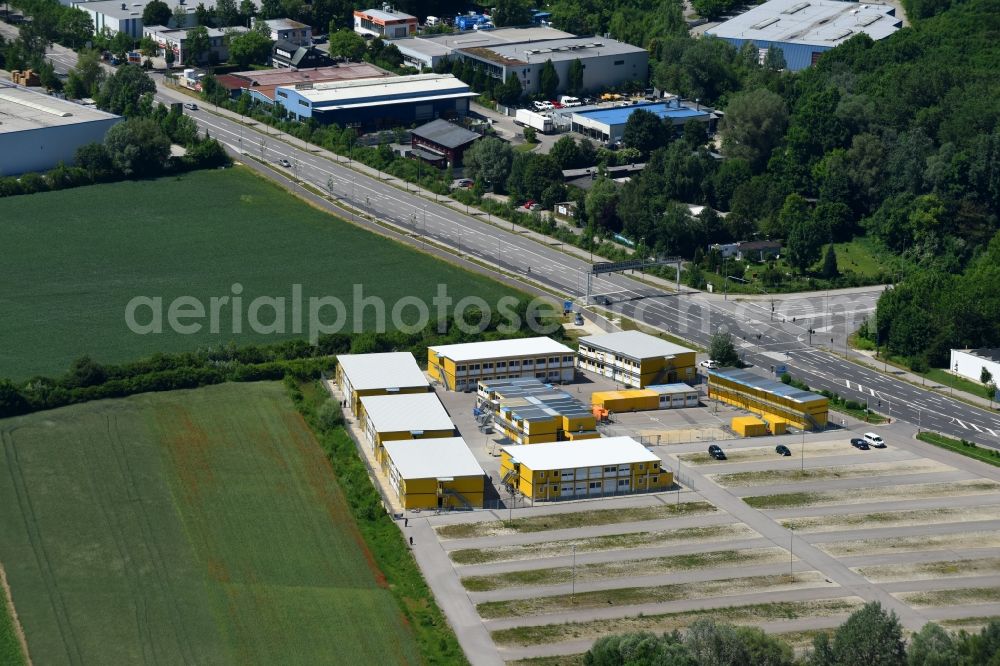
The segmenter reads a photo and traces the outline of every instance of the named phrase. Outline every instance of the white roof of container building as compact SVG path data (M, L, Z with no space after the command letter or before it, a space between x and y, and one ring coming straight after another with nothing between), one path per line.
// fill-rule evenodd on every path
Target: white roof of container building
M506 446L502 448L517 462L532 470L565 469L617 465L646 462L661 462L661 459L631 437L622 436L582 440L578 441Z
M874 41L888 36L900 28L902 22L892 14L896 11L891 5L866 4L836 0L771 0L706 31L707 34L722 38L791 43L833 47L859 33L867 33Z
M675 384L655 385L645 387L662 395L679 395L683 394L698 393L697 389L683 383L673 383Z
M396 440L385 442L384 447L392 462L403 479L408 480L414 479L481 476L485 474L463 438L459 437L410 440Z
M416 393L373 396L365 396L360 400L368 420L372 423L376 432L417 432L454 429L454 424L435 393Z
M405 352L338 355L337 359L340 366L349 379L352 387L356 390L385 389L421 386L429 386L429 383L417 363L412 353Z
M693 352L693 350L642 332L633 330L585 337L580 338L580 343L632 358L640 359L672 356L678 354Z
M574 350L548 337L525 338L444 345L428 347L440 356L459 362L483 359L521 357L519 356L534 356L546 354L572 354Z

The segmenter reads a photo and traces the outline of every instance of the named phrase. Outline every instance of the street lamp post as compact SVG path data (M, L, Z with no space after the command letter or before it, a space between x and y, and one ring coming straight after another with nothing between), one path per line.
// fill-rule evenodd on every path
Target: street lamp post
M801 462L800 467L800 471L804 472L804 452L805 434L805 430L803 427L802 434L802 440L800 448L800 460Z
M789 528L790 534L790 549L789 572L790 578L793 574L794 548L794 531L791 527Z
M572 572L571 579L572 583L571 592L571 600L574 605L575 603L575 582L576 560L576 546L574 543L572 546Z

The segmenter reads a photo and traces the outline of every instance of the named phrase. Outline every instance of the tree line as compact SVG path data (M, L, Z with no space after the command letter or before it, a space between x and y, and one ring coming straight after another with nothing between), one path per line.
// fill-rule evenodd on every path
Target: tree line
M683 632L675 631L659 635L647 631L609 636L599 639L584 656L583 663L587 666L938 666L983 666L1000 663L1000 621L992 620L978 632L949 632L937 624L929 623L907 641L895 613L885 611L878 602L871 602L855 612L832 633L821 632L814 638L811 650L803 658L797 658L788 644L756 627L739 627L706 619L697 620Z

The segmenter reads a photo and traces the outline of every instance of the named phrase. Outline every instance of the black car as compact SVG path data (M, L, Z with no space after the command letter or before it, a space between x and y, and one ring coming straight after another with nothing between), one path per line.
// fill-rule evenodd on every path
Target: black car
M782 444L778 444L775 449L776 453L783 456L790 456L791 452L788 447Z
M718 445L712 444L708 449L708 454L716 460L726 460L727 458L723 450Z
M868 443L864 439L858 438L852 438L850 441L852 446L860 450L869 450L870 448Z

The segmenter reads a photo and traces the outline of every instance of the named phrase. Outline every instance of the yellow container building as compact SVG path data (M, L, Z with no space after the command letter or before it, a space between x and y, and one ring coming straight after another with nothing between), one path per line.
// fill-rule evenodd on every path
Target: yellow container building
M384 443L389 441L444 438L455 436L455 425L435 393L419 393L393 395L369 396L360 398L360 409L358 413L359 424L377 460L381 462L384 454Z
M404 393L425 393L431 390L430 384L417 364L413 354L406 352L390 352L388 353L354 354L338 355L335 379L336 385L345 397L345 404L353 413L357 414L361 396L382 395Z
M596 418L591 409L566 392L535 379L481 381L478 386L477 411L490 413L495 427L506 437L518 444L534 444L570 440L592 439L600 436L596 429Z
M662 385L652 385L645 389L634 389L618 391L609 391L593 392L591 400L591 405L613 412L625 412L689 407L697 407L699 403L699 397L697 389L682 383Z
M661 459L630 437L610 437L577 442L561 442L528 446L504 446L501 451L501 476L503 484L536 501L563 499L578 497L599 497L666 490L673 484L673 472L663 468Z
M479 380L488 380L520 378L534 378L553 383L572 382L575 378L575 357L572 349L547 337L534 337L436 346L428 347L428 374L451 391L463 391L475 388Z
M609 378L635 388L645 388L655 384L670 383L681 381L694 381L696 377L695 360L695 351L639 331L625 331L614 333L583 337L579 340L578 359L581 368Z
M768 434L767 425L764 421L756 417L750 416L744 416L742 417L734 417L731 422L731 428L738 435L742 437L751 437L764 436Z
M764 378L745 370L730 368L721 368L708 371L709 396L757 414L767 421L780 420L796 428L808 430L821 430L826 427L828 416L828 399L824 396L798 389L780 382Z
M485 474L464 440L460 437L410 441L398 440L385 442L382 466L404 509L465 508L482 508L485 484L484 480Z

